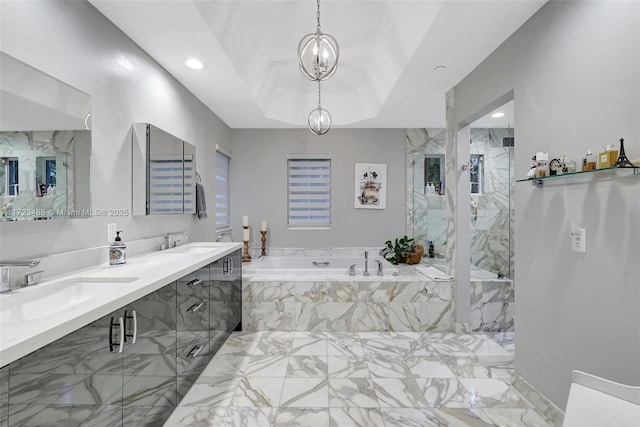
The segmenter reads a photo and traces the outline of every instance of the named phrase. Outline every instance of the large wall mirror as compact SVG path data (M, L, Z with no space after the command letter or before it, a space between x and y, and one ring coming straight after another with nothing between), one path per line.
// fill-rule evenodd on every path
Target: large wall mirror
M91 135L90 129L91 109L91 99L89 95L42 72L0 51L0 221L39 220L73 218L91 216L90 180Z
M132 180L132 211L134 215L195 214L195 186L196 174L195 163L196 147L153 125L145 123L138 123L133 125Z

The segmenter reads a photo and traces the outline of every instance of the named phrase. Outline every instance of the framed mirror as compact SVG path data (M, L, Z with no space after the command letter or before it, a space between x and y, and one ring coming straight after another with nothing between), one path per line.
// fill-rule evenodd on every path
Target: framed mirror
M0 51L0 221L43 220L87 217L91 215L90 178L91 134L90 130L91 100L89 95L34 68Z

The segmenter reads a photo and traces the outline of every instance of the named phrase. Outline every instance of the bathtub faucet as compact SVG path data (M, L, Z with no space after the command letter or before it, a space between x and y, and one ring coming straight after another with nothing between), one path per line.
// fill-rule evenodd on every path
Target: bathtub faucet
M383 265L382 261L378 260L376 260L377 264L377 275L379 276L383 276Z
M364 264L365 266L363 275L365 276L369 276L368 267L368 251L365 251L365 262Z
M356 274L355 267L356 269L356 264L352 264L349 268L349 276L355 276Z

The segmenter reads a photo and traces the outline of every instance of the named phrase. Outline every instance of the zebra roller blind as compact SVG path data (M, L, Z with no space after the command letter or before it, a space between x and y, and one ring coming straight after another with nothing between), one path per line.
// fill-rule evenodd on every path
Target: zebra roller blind
M230 160L228 156L219 151L216 151L216 185L215 208L215 226L217 230L224 229L230 227L229 200L229 166Z
M327 229L331 223L331 158L327 155L314 156L308 155L289 155L288 160L288 228L313 229Z

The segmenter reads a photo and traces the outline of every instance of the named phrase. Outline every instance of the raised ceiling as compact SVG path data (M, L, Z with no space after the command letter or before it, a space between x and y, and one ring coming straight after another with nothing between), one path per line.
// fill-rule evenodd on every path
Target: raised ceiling
M490 1L476 0L423 1L373 1L323 0L321 4L321 30L333 35L340 43L340 60L336 75L322 84L322 105L332 113L334 127L376 128L444 127L445 122L445 93L461 80L544 4L546 0ZM304 79L298 69L296 54L297 43L304 34L315 31L315 2L311 0L269 1L242 1L142 0L132 1L90 0L90 2L232 128L275 128L306 127L307 113L317 105L317 84ZM206 64L206 69L195 71L185 67L184 61L195 56Z

